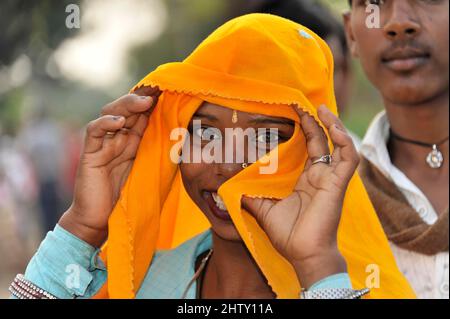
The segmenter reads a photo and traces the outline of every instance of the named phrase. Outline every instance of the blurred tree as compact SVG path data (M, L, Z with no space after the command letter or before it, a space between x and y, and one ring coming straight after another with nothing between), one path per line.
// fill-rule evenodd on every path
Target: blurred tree
M42 87L56 86L60 84L49 76L47 70L49 57L62 41L78 33L78 29L70 29L66 27L65 21L68 14L65 10L68 4L78 4L81 0L43 0L39 1L17 0L2 0L0 4L0 30L0 74L0 85L7 86L11 80L11 71L16 62L20 60L25 63L26 70L20 69L23 65L19 66L19 72L29 73L29 79L18 85L11 85L0 89L0 127L3 127L3 133L14 134L15 129L20 125L21 109L23 105L26 91L32 90L33 85L27 87L27 82L39 87L37 91L43 92Z
M0 34L0 64L7 65L11 64L19 55L26 54L31 58L39 55L40 50L55 49L64 39L77 33L78 29L69 29L65 27L65 21L67 14L64 10L68 4L78 4L80 0L42 0L38 1L20 0L4 0L0 2L0 11L1 15L0 24L1 33Z

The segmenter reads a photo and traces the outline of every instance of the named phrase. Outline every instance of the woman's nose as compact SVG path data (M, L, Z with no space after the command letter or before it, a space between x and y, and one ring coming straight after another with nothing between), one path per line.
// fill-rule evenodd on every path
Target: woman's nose
M216 163L215 166L215 174L224 178L224 180L227 180L231 178L242 170L242 162L241 164L237 163Z
M248 144L246 143L244 138L236 138L232 139L226 139L227 143L225 143L222 146L223 155L221 163L216 163L216 169L215 173L224 177L227 179L232 177L243 169L242 163L246 162L248 156L247 151Z

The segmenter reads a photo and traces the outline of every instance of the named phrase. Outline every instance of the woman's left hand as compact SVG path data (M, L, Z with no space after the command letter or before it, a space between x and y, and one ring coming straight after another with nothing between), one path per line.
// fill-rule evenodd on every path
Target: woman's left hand
M301 126L304 132L306 139L309 158L292 194L282 200L278 201L267 199L244 197L242 201L243 207L254 216L271 241L274 247L294 266L302 286L307 288L315 282L330 275L346 271L346 264L337 247L337 232L347 186L359 163L359 157L351 138L347 133L341 121L324 106L319 107L318 116L327 129L334 146L331 164L319 163L313 164L313 161L324 155L330 154L326 136L322 129L311 116L294 106L300 117Z

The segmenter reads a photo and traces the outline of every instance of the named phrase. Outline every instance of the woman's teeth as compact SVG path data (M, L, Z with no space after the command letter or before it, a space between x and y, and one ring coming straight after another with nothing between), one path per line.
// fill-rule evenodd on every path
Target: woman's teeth
M212 196L215 202L217 207L222 210L227 210L225 205L222 199L216 192L211 192Z

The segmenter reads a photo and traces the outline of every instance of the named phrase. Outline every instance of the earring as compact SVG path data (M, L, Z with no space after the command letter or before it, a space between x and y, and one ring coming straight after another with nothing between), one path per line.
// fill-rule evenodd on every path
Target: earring
M246 163L242 163L241 165L243 169L247 168L248 166L248 164Z
M237 123L238 119L237 111L235 110L233 110L232 119L232 123Z

